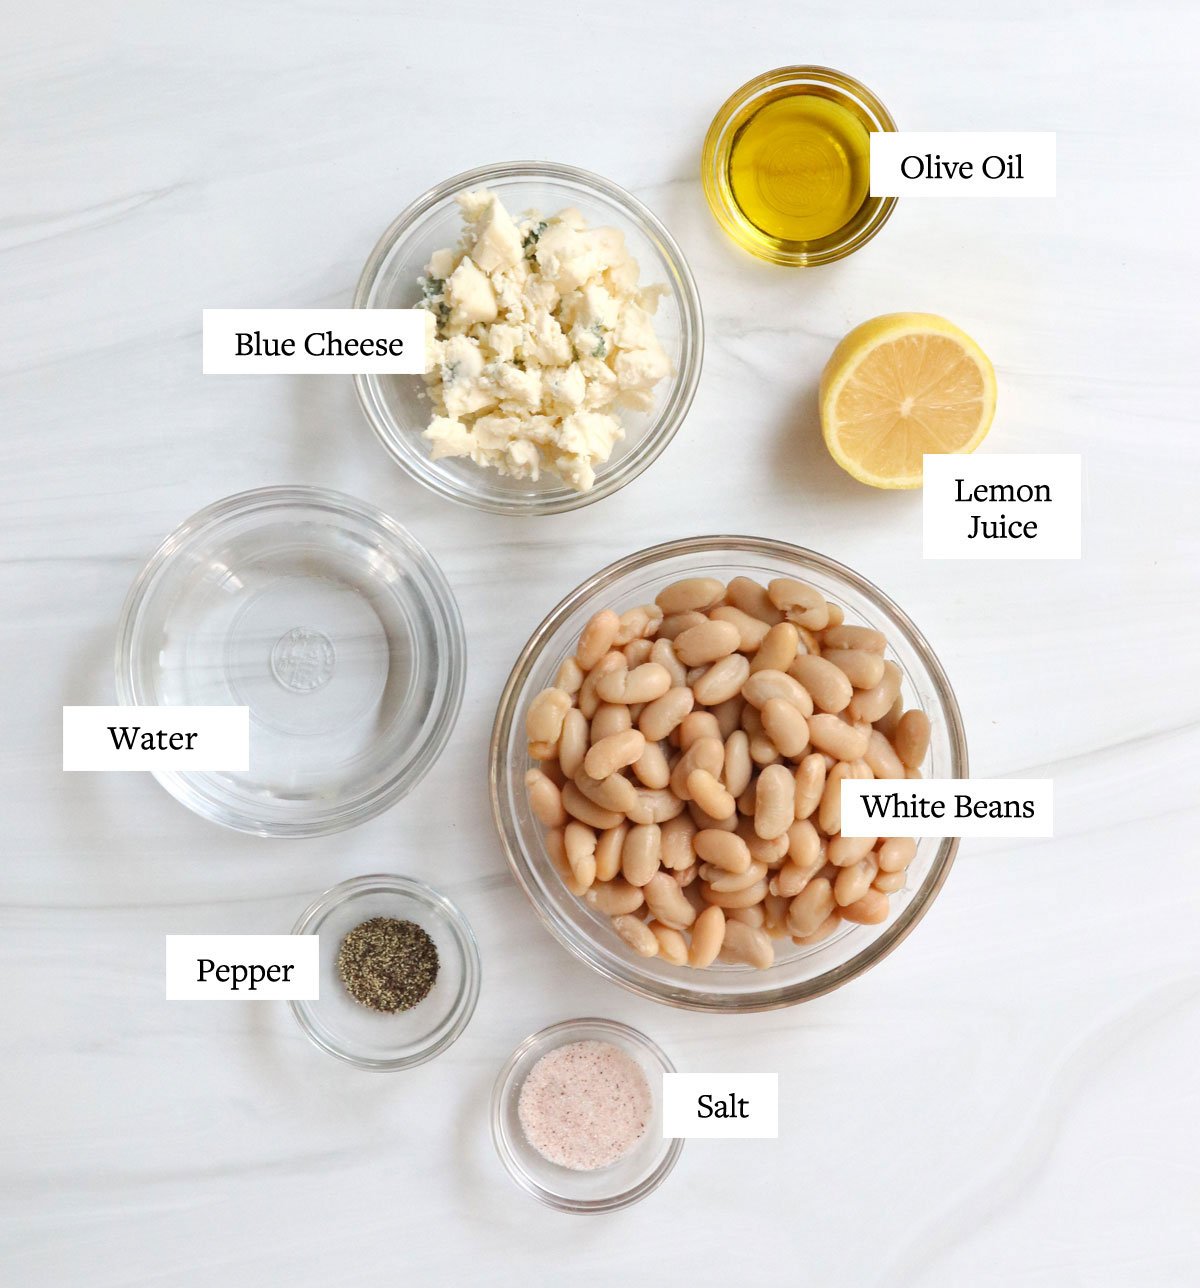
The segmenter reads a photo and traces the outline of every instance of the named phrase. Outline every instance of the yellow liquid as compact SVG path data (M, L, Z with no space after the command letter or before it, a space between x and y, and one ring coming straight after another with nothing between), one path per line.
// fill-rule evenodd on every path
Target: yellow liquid
M810 92L775 99L757 110L737 132L730 149L728 176L733 199L747 220L768 237L784 242L812 242L839 231L855 217L869 197L869 129L857 113L849 106Z

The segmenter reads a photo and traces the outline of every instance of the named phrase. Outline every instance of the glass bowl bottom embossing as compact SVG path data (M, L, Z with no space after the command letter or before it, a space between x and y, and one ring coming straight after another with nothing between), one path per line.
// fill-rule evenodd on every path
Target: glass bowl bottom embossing
M338 831L384 810L416 784L445 744L458 712L465 672L465 644L457 607L440 568L408 532L387 515L349 496L310 487L275 487L232 496L200 512L168 537L136 580L123 611L117 650L117 691L121 703L143 705L245 705L250 713L250 764L248 770L158 772L159 782L197 813L237 829L265 835L298 836Z

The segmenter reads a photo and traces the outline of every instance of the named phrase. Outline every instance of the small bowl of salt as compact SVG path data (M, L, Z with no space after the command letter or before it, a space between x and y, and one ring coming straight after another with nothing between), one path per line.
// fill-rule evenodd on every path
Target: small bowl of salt
M496 1079L492 1102L492 1134L498 1153L513 1180L533 1197L558 1210L579 1213L606 1213L632 1205L656 1189L673 1168L682 1149L683 1140L662 1137L662 1076L675 1068L657 1045L631 1027L607 1019L587 1018L558 1023L532 1035L518 1046Z

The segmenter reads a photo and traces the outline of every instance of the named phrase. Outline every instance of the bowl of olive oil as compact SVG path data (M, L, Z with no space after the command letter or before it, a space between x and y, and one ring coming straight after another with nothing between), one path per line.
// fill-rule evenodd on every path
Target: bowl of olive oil
M721 227L744 249L774 264L809 267L843 258L871 239L890 216L896 198L870 195L870 134L897 129L888 111L869 89L849 76L828 68L798 65L765 73L738 89L719 110L704 141L702 169L706 197Z

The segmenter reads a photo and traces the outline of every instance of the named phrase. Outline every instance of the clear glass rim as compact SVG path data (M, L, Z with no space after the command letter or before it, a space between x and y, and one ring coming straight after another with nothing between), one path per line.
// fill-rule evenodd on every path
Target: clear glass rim
M702 151L702 181L707 202L722 229L736 244L764 261L787 267L814 267L840 260L863 246L877 234L893 213L897 197L882 197L871 218L850 237L816 251L791 252L766 244L750 246L742 239L742 216L731 205L721 178L728 159L728 128L740 111L757 96L780 87L814 84L836 88L854 100L888 133L898 128L885 105L866 85L846 73L820 65L795 65L777 68L757 76L734 91L718 110L707 132Z
M423 748L403 773L394 775L361 798L353 799L301 821L262 820L205 787L203 776L181 771L152 771L155 778L171 795L201 817L249 834L276 837L318 836L338 832L384 812L415 787L435 763L449 739L460 710L466 679L466 639L461 617L451 586L433 556L404 526L370 503L337 491L305 485L276 485L240 492L214 502L191 515L166 536L143 565L126 596L118 624L115 653L115 688L120 705L152 705L137 664L137 646L143 611L163 571L172 558L211 527L236 516L304 504L327 513L348 515L378 527L407 559L414 560L434 592L424 600L451 643L438 663L446 667L447 683L444 703L427 730Z
M929 673L945 718L951 754L951 777L968 777L967 745L958 703L946 673L930 645L906 613L870 581L838 561L807 548L772 539L733 535L713 535L664 543L629 555L598 571L560 601L540 623L520 653L503 690L493 726L489 752L489 789L494 820L510 871L545 926L568 951L604 977L648 999L687 1010L726 1013L741 1013L779 1009L821 996L860 976L892 952L911 932L944 885L958 849L960 838L942 837L926 880L898 917L849 960L803 982L737 995L700 991L676 992L642 976L627 962L602 950L594 939L557 918L541 897L518 833L507 813L502 790L508 771L505 754L514 722L522 717L516 706L531 672L549 639L581 604L630 574L676 556L745 554L793 560L841 579L892 618Z
M375 874L352 878L327 889L304 910L291 931L292 935L315 934L329 913L352 897L369 892L398 894L412 899L440 916L451 932L462 968L462 984L446 1019L435 1031L436 1040L408 1055L385 1060L362 1056L326 1040L313 1023L310 1002L292 999L288 1005L304 1033L319 1049L358 1068L376 1072L390 1072L413 1068L429 1061L449 1048L462 1034L473 1015L480 991L481 967L477 942L467 919L451 900L420 880L391 874Z
M423 193L395 218L370 253L359 278L352 303L355 308L369 308L382 266L410 227L437 205L471 187L507 179L558 180L589 189L615 203L659 245L673 275L672 285L679 304L682 358L667 402L637 445L613 470L601 473L593 489L582 494L564 485L532 499L484 496L433 469L417 444L407 441L413 435L395 424L381 396L380 376L371 372L354 375L357 396L365 417L390 457L418 482L444 498L490 513L528 515L556 514L582 508L610 496L637 477L661 455L681 425L693 401L702 368L704 344L703 316L695 280L679 245L657 216L627 190L587 170L559 163L527 160L491 164L459 173Z
M557 1037L570 1040L571 1036L598 1030L643 1049L666 1073L676 1072L675 1067L662 1049L643 1033L619 1021L598 1017L584 1017L555 1023L530 1035L519 1044L501 1069L493 1085L490 1115L493 1144L510 1177L526 1192L548 1206L562 1211L586 1215L613 1212L633 1205L658 1188L673 1169L683 1149L684 1139L676 1137L664 1142L663 1156L653 1171L638 1184L613 1196L597 1200L572 1200L545 1188L528 1175L509 1146L503 1127L503 1113L516 1069L525 1056L537 1046ZM661 1104L661 1089L654 1093Z

